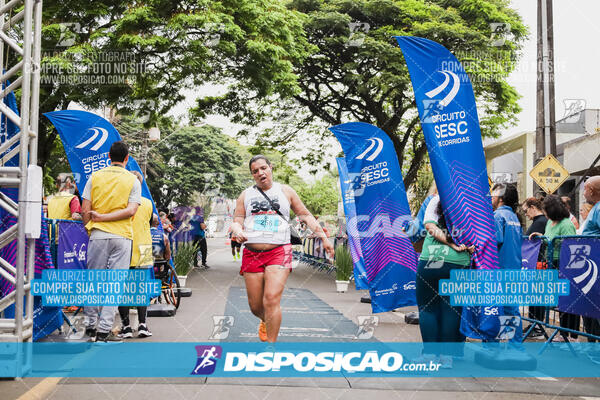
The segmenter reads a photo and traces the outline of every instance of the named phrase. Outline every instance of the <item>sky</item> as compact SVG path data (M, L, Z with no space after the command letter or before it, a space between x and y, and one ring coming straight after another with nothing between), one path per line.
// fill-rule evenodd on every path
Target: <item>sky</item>
M554 23L555 101L556 120L560 120L565 114L564 99L583 99L587 108L600 108L600 84L598 76L600 71L600 53L594 44L600 35L600 27L595 20L600 13L600 0L553 0ZM523 132L535 130L536 96L536 58L537 0L513 0L511 4L520 14L530 33L529 38L523 44L522 55L515 70L509 77L508 81L522 97L519 101L522 110L516 117L515 126L505 129L502 135L504 137ZM183 118L188 108L193 106L198 93L213 94L219 90L213 86L206 86L199 89L187 92L185 101L177 106L170 114ZM234 135L241 127L230 122L226 116L211 115L203 122L223 128L224 133ZM333 138L331 154L337 153L340 149ZM312 180L310 176L302 177Z
M564 99L584 99L587 108L600 108L600 81L598 75L600 68L600 53L594 44L600 36L600 26L597 22L597 18L600 13L600 0L553 0L554 21L555 103L556 120L560 120L565 114ZM517 133L535 130L536 98L536 58L537 0L512 0L512 7L518 11L530 32L529 39L524 43L522 57L517 67L507 80L523 97L518 101L523 110L517 117L517 125L504 131L503 136L508 136Z

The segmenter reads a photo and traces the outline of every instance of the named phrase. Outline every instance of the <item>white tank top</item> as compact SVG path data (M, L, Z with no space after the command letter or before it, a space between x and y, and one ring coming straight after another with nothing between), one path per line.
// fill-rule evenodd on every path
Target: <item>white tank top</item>
M289 217L290 205L288 198L283 192L281 184L273 182L272 187L268 190L264 192L275 206L279 205L279 210L285 219L274 210L269 202L254 186L245 190L244 203L246 217L244 221L244 231L248 239L246 243L251 243L286 244L290 243Z

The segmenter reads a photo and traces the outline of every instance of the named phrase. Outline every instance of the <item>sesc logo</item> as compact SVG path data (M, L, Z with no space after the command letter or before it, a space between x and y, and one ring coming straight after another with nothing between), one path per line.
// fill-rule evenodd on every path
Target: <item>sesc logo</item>
M445 79L440 85L433 89L425 93L425 94L429 99L433 99L439 94L447 88L452 80L452 87L445 97L442 98L437 105L438 109L442 109L448 105L455 97L458 93L460 89L460 78L454 72L447 70L442 70L438 71L443 74Z
M218 359L222 357L222 346L195 346L198 357L197 361L196 366L190 375L208 375L214 373Z
M364 159L372 150L372 153L365 159L368 161L372 161L380 154L383 149L384 144L382 139L375 137L367 139L370 144L365 151L356 157L355 159ZM375 150L372 149L375 148Z
M587 269L581 274L572 278L575 284L579 284L589 277L587 284L581 288L580 288L583 294L587 294L598 280L598 267L596 262L589 258L591 254L591 245L569 245L570 257L569 262L565 268L570 270L575 269L584 269L587 265Z
M78 260L81 261L86 261L86 257L87 253L86 249L86 245L84 242L81 246L77 255ZM74 249L74 250L76 249L75 244Z
M499 314L498 307L487 306L485 307L484 308L484 315L489 316L498 316Z
M98 127L93 127L88 129L88 132L94 133L89 138L76 146L74 147L81 149L85 148L93 143L98 137L101 133L101 135L97 142L93 146L88 149L92 151L96 151L105 143L108 138L109 133L106 129Z
M406 291L407 290L416 290L416 282L414 281L409 281L403 285L403 289Z

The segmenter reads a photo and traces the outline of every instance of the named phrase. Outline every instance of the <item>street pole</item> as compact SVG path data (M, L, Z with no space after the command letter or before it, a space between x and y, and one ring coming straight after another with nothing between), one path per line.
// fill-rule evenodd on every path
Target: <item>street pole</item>
M552 154L557 157L556 140L555 107L554 72L553 41L553 21L552 0L537 0L537 76L536 117L536 153L535 158L537 163L548 154ZM534 183L534 192L538 191L539 187Z
M144 132L143 135L144 135L142 153L143 151L143 156L142 171L143 177L146 178L146 174L148 159L148 132Z

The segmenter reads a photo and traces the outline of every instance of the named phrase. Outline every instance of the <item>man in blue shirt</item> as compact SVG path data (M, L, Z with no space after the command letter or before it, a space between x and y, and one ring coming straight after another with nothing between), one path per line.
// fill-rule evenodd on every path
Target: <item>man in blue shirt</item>
M594 205L583 224L585 225L581 235L585 236L600 235L600 176L592 176L585 181L584 188L584 197L587 202ZM583 316L583 322L584 328L586 332L596 335L600 335L600 319L597 319ZM589 352L588 357L595 363L600 364L600 352ZM587 339L590 341L595 341L592 339Z
M514 211L515 207L519 207L518 200L518 193L516 187L512 185L496 184L492 191L492 205L494 209L494 217L496 225L496 237L498 244L499 266L503 269L521 269L522 265L521 245L522 239L522 228L519 220Z
M585 222L584 221L585 227L582 232L582 235L590 236L593 235L600 235L600 176L595 176L588 178L584 185L584 197L587 202L594 205Z
M494 209L494 216L496 227L496 237L498 244L499 267L502 269L521 269L522 263L521 245L522 243L522 228L519 220L514 211L519 205L518 200L518 193L515 185L495 184L492 190L492 205ZM504 315L520 316L518 306L504 306ZM519 320L519 325L511 342L522 342L522 328Z
M201 254L202 263L202 267L206 269L211 268L206 264L207 258L207 247L206 236L205 229L206 231L206 226L203 220L203 217L199 215L198 210L197 210L196 214L190 219L191 231L193 243L199 245L199 249Z

